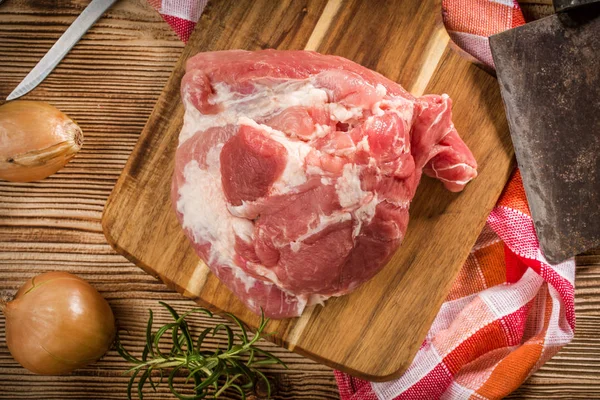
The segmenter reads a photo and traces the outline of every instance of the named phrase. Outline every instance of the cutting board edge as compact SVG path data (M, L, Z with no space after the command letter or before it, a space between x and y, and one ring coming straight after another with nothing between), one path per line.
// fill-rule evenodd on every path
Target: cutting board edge
M306 350L297 345L291 349L287 346L287 342L283 341L286 345L285 348L289 350L332 368L348 374L354 377L373 382L384 382L400 378L411 365L419 349L420 344L416 346L414 351L411 357L402 362L398 366L394 368L394 372L389 373L385 372L377 374L349 367L346 365L338 363L328 359L325 359L314 353Z
M189 293L185 288L170 280L155 271L139 259L126 249L118 244L118 240L113 234L110 218L105 216L111 212L111 203L107 202L103 212L101 221L103 233L110 246L118 253L124 257L146 273L152 276L164 284L170 289L206 308L225 318L224 311L213 305L207 302L203 301L201 297ZM376 374L353 368L348 367L348 366L320 356L298 345L292 345L287 341L285 337L276 337L267 337L268 340L286 349L297 353L320 363L362 379L377 382L382 382L392 380L400 377L407 370L418 351L419 346L416 346L410 360L401 362L399 366L393 368L394 372L390 373L385 372L381 374ZM119 195L120 187L115 186L115 188L108 199ZM243 321L252 332L253 330L252 326L245 321ZM119 180L126 179L124 170Z
M158 273L125 248L119 244L118 235L114 231L114 222L110 216L115 204L115 199L122 194L123 189L127 183L128 175L130 171L130 165L136 157L140 157L138 149L144 137L149 134L145 127L129 159L109 197L103 211L101 221L103 233L107 241L112 248L145 272L154 277L166 285L169 289L174 290L181 295L218 314L225 313L221 309L207 302L203 301L201 297L194 295L181 286ZM284 336L275 338L269 340L274 343L332 368L337 369L362 379L377 382L382 382L396 379L403 375L412 362L419 349L418 344L411 353L411 357L391 368L394 372L388 372L390 368L380 374L360 370L320 356L304 348L300 345L291 345ZM483 227L488 215L502 192L501 190L497 193L496 199L480 222L481 227ZM515 165L516 161L513 154L506 181L508 181ZM460 272L460 266L453 272L454 278ZM429 327L425 327L422 337L426 336ZM433 318L434 318L443 303L442 299ZM474 235L473 242L474 244L478 235Z
M210 303L203 301L201 297L189 292L183 287L157 272L125 248L119 244L119 234L114 232L114 221L111 215L118 197L126 194L122 193L125 187L130 184L128 181L132 163L141 156L141 147L145 137L151 134L145 125L139 138L104 207L101 220L102 229L107 241L113 249L141 269L184 297L192 300L200 305L209 309L217 314L221 314L225 311ZM377 382L382 382L392 380L402 376L411 363L418 351L420 345L416 345L410 357L391 368L379 368L380 374L374 373L372 369L367 372L333 360L324 358L306 349L300 345L292 345L287 341L285 336L279 336L268 340L274 343L332 368L337 369L362 379ZM502 188L495 197L496 199L480 222L482 228L487 217L502 192ZM507 172L506 182L508 181L516 163L514 154L510 162L511 166ZM433 318L434 319L443 303L442 299ZM422 337L426 336L429 326L423 328L424 332ZM453 273L454 277L460 272L460 266ZM474 235L473 242L474 244L478 235ZM251 329L251 325L244 321ZM154 108L158 108L158 102Z
M102 221L103 231L108 241L115 250L142 269L166 284L171 289L176 291L186 297L191 298L198 303L223 312L222 308L205 303L199 296L195 297L184 288L152 269L126 249L118 244L124 233L119 233L119 222L109 217L111 213L115 213L120 202L117 197L127 195L127 190L136 185L136 177L131 178L125 175L131 172L136 160L144 155L140 150L140 143L151 134L146 125L116 185L103 212ZM359 371L363 368L350 368L346 365L337 364L329 359L324 359L303 348L301 344L293 345L293 351L303 354L322 363L348 372L354 375L373 381L385 381L400 376L413 359L418 350L418 345L409 362L405 360L398 369L390 368L379 368L378 371L386 371L379 374L373 374L373 369L367 374ZM273 339L276 343L288 348L292 347L285 341L285 332L279 337ZM424 337L429 327L423 327ZM153 112L155 111L161 99L162 93ZM165 87L166 88L173 77L171 76ZM347 359L354 355L346 355ZM461 268L457 267L456 274ZM443 302L440 298L440 307ZM432 319L436 317L437 310ZM342 357L340 362L345 362ZM476 240L476 234L473 239Z
M113 206L113 200L121 194L122 186L126 185L128 169L127 166L123 171L109 197L102 214L101 223L104 236L111 247L118 253L134 264L134 265L155 278L172 290L206 308L226 318L226 316L220 314L225 312L217 307L207 302L203 301L201 297L192 294L179 284L168 279L151 268L124 247L119 244L118 236L113 233L113 222L110 216ZM295 352L320 363L362 379L377 382L383 382L398 378L407 370L418 351L419 345L415 346L409 361L405 360L392 368L393 372L389 373L386 371L379 374L350 367L339 362L322 357L315 353L308 350L300 345L291 345L285 337L274 337L266 339L289 350ZM253 330L252 326L247 323L247 321L242 321L247 324L249 329ZM135 150L130 157L134 156Z
M138 146L141 146L143 137L150 133L144 128L128 161L107 201L103 211L101 222L104 235L112 248L145 272L159 280L169 288L218 314L226 312L207 302L203 301L201 297L189 292L183 287L161 275L147 265L124 247L119 244L118 236L113 231L113 222L110 215L114 206L115 199L122 194L122 190L127 183L128 175L130 168L129 164L135 157L139 157ZM333 360L324 358L315 353L308 350L300 345L293 345L288 342L287 337L283 336L270 338L269 341L330 367L369 381L382 382L400 378L411 364L419 349L419 344L415 345L410 357L391 368L380 369L381 373L366 372L361 369L353 368L347 364L342 364ZM481 229L475 231L480 232L484 225L487 218L503 191L503 186L494 197L495 199L489 207L487 212L483 214L479 224ZM508 182L516 165L516 160L513 153L506 177L503 181ZM452 283L460 271L462 264L453 273ZM444 300L436 307L437 311L433 315L434 320ZM430 324L423 328L424 334L419 336L425 337ZM478 233L472 240L474 244L477 239ZM403 251L401 247L396 251ZM251 329L251 325L244 321ZM389 372L392 368L393 372Z
M146 273L164 282L163 278L157 273L151 269L144 263L118 244L118 239L113 234L113 225L108 216L112 210L112 205L113 197L118 196L118 192L120 191L121 181L126 179L127 167L122 172L115 186L112 191L102 212L101 223L103 233L107 241L111 248L131 262L137 267L142 269ZM138 143L136 143L136 147L138 146L139 140L138 138ZM131 157L133 157L133 152Z

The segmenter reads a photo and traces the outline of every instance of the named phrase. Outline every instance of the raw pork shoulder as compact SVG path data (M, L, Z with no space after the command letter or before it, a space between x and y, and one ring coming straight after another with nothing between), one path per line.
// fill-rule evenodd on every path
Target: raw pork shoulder
M199 255L216 275L252 310L274 318L299 316L306 306L322 302L329 297L347 294L372 277L386 264L403 239L407 227L409 207L422 173L437 178L451 191L460 191L476 174L476 161L451 123L451 101L447 95L429 95L416 98L392 81L347 59L310 52L268 50L253 52L235 50L201 53L190 59L180 88L185 107L184 124L180 136L171 196L179 219Z

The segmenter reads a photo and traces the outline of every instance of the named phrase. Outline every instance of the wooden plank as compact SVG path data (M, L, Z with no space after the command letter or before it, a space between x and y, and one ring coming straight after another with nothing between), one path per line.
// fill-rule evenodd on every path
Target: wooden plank
M405 13L394 12L393 5L371 9L363 2L357 2L354 7L346 7L343 14L336 16L340 26L352 30L365 25L368 20L378 21L394 16L379 35L368 35L362 40L341 33L331 35L319 50L324 52L347 56L396 80L412 91L421 83L423 72L416 66L432 60L431 53L438 54L439 42L443 43L444 52L438 59L436 71L430 77L426 93L448 93L454 101L454 122L461 136L469 146L479 163L479 175L460 196L447 192L435 181L423 179L411 206L409 227L401 248L382 272L351 295L330 300L325 308L316 310L296 345L301 352L307 349L317 354L326 354L333 359L342 361L332 365L361 376L366 371L377 371L380 375L367 377L384 380L402 373L408 366L426 334L443 300L483 225L488 212L495 202L507 179L511 164L512 151L505 121L496 82L485 73L463 60L446 46L449 41L436 37L443 28L435 18L426 17L440 8L436 2L407 2ZM329 343L335 336L323 338L322 331L344 332L349 347L331 347ZM409 29L408 33L398 28L404 24L415 24L419 18L426 18L426 22L420 29ZM488 112L472 112L473 103L483 108ZM431 37L420 32L433 32ZM359 17L368 15L366 22Z
M200 51L240 48L253 50L268 47L287 49L310 48L347 57L398 81L413 92L449 93L455 100L454 122L479 162L480 177L459 195L445 191L438 182L424 178L413 205L408 232L401 249L383 271L353 294L329 300L325 308L310 307L301 318L271 322L270 329L277 332L276 342L326 364L368 379L383 380L399 375L407 368L418 348L503 187L512 166L512 149L495 80L451 51L448 37L438 17L440 3L434 0L405 2L401 8L385 2L374 8L364 1L340 1L290 2L251 1L217 1L208 7L165 88L134 152L106 207L103 224L109 242L131 260L179 291L214 309L232 312L254 327L258 319L233 296L195 255L176 220L170 204L169 191L175 150L183 116L179 87L186 58Z
M59 270L74 273L91 282L109 302L114 311L128 347L140 355L148 308L155 309L161 322L169 317L158 306L159 299L183 310L195 307L195 302L183 298L115 252L108 244L102 232L101 217L104 205L136 142L184 46L170 28L145 0L123 0L118 2L84 37L59 66L27 99L46 101L63 109L79 122L86 134L82 151L59 173L41 182L22 184L0 181L0 296L12 296L21 284L36 274ZM21 1L9 0L0 6L0 98L4 99L52 45L89 2L79 0L61 1L58 8L55 1ZM4 337L5 321L0 313L0 399L30 399L61 400L70 399L121 400L125 398L128 378L124 373L129 366L112 348L101 361L67 376L37 376L23 369L10 356ZM289 370L268 368L264 370L275 384L275 399L339 399L332 369L264 341L260 345L273 351L288 364ZM156 393L148 389L144 399L174 399L164 384ZM208 324L206 320L198 319L193 323L196 334ZM229 400L240 398L228 393L222 399Z
M129 331L125 340L139 352L142 343L136 339L143 335L147 307L158 311L157 300L166 301L181 309L189 309L195 304L171 291L112 250L101 232L100 218L103 206L139 135L183 47L169 28L144 1L124 0L119 2L88 34L59 68L28 98L47 101L67 108L82 124L87 135L83 150L72 163L54 177L35 184L19 184L0 182L0 294L11 294L32 275L45 271L62 270L78 274L88 280L107 297L119 320ZM517 399L592 399L600 396L600 250L577 257L576 298L577 327L575 339L510 397ZM82 9L86 1L62 1L59 9L53 1L7 1L0 8L0 94L5 97L27 73ZM127 377L121 374L127 366L112 349L100 362L66 377L35 376L22 369L10 357L4 341L4 318L0 317L0 399L42 399L53 400L76 399L123 400ZM273 371L268 374L277 382L276 400L303 399L339 399L332 371L296 354L281 349L276 351L290 366L290 371ZM163 387L158 393L147 392L146 399L173 399ZM157 318L162 320L167 315L160 312ZM88 36L105 40L87 40ZM129 60L120 65L118 60Z

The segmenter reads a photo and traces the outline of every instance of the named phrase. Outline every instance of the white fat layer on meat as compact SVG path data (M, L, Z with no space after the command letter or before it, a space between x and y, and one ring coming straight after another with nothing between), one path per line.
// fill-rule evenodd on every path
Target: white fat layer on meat
M253 238L254 231L254 227L253 223L249 220L244 218L234 218L232 222L233 229L236 235L241 239L248 243L252 242Z
M356 145L356 147L358 150L362 150L366 152L369 152L370 150L370 146L368 140L368 136L364 136Z
M322 306L325 306L324 302L332 296L327 295L315 294L311 294L309 298L307 304L309 306L318 304Z
M247 232L248 226L244 226L244 222L232 216L228 211L227 204L221 185L219 155L223 145L217 145L208 152L206 160L208 168L202 170L196 160L189 161L184 168L183 174L185 182L178 190L177 210L182 216L182 227L192 233L194 242L201 245L206 244L211 244L207 262L211 265L216 265L231 268L238 279L243 282L247 290L255 284L256 280L247 274L233 263L235 252L235 230ZM251 221L245 221L251 226Z
M309 144L300 140L291 138L284 133L274 129L266 125L257 123L251 119L246 117L240 117L237 122L238 125L243 125L250 126L268 133L270 138L283 145L287 151L287 163L281 176L272 186L274 194L283 194L293 192L294 188L307 182L307 176L305 170L305 158L312 149Z
M407 208L410 206L411 200L403 200L395 201L390 199L386 199L386 202L400 208Z
M314 228L310 229L304 234L299 237L294 241L290 242L290 247L292 251L296 252L300 250L301 245L303 241L316 234L322 231L328 227L332 225L350 220L353 216L347 212L338 212L332 214L328 216L324 215L319 215L319 221L318 225Z
M437 168L434 170L438 171L442 171L456 168L461 167L467 169L474 169L473 167L465 163L459 163L457 164L456 164L441 168ZM433 168L433 165L432 166Z
M253 272L254 273L266 278L273 282L277 287L281 288L283 285L273 270L262 265L257 263L251 262L247 262Z
M336 191L340 204L344 208L350 208L355 207L362 203L363 199L371 193L361 190L361 184L359 167L354 164L346 164L343 168L342 176L337 179L336 186Z
M197 132L204 131L213 126L223 126L227 125L226 119L221 119L219 113L212 118L208 118L205 115L201 114L189 100L189 95L184 95L183 102L185 111L182 130L180 131L179 140L179 146L180 146Z
M350 156L356 152L356 147L354 146L342 148L341 149L336 147L335 148L335 144L329 144L323 147L322 147L318 153L319 155L323 154L339 156Z
M327 106L331 114L330 117L333 120L338 121L344 123L349 120L358 118L362 117L363 113L363 109L360 107L354 107L348 108L344 106L337 103L328 103Z
M448 98L449 98L447 94L444 94L441 96L444 101L444 107L442 111L437 115L435 120L433 121L431 125L432 127L436 125L441 121L444 116L444 115L448 108ZM447 134L449 131L446 133Z
M331 127L327 125L317 124L315 124L315 130L313 134L308 138L312 140L325 137L325 136L331 132Z
M237 280L242 282L244 284L244 288L247 293L256 283L256 279L249 275L242 269L236 266L235 267L231 267L231 269L233 273Z
M356 222L353 228L353 232L352 237L355 238L359 234L361 230L363 225L370 223L373 218L375 214L377 205L380 202L376 193L370 200L362 205L353 213L355 217Z
M431 163L430 166L434 172L438 180L445 182L453 183L459 185L465 185L472 180L475 176L469 179L465 180L452 180L444 178L439 176L439 171L443 171L456 168L462 168L468 170L477 171L473 167L465 163L460 163L446 167L442 168L435 168L434 163Z
M400 118L406 121L412 121L414 113L414 107L415 103L412 101L403 97L397 96L393 96L374 103L371 109L371 113L376 116L380 116L384 115L386 111L392 111L399 115Z
M376 194L362 190L360 178L360 172L358 166L353 164L345 164L343 171L342 176L337 179L336 186L336 190L339 200L341 206L348 209L354 209L353 213L355 222L354 224L352 236L354 238L359 234L361 229L364 224L368 224L373 218L375 214L375 209L379 201Z
M248 218L249 212L252 205L248 202L242 200L242 204L238 206L235 206L228 203L227 207L230 213L234 216L240 218Z
M177 210L183 215L183 227L190 230L194 236L194 242L199 243L211 243L212 247L209 262L230 265L234 254L233 218L227 209L225 199L220 180L219 154L222 146L216 146L208 152L206 161L208 165L207 170L202 169L196 160L190 161L184 168L183 172L185 183L179 187L179 198L177 202Z
M308 107L327 103L328 99L327 92L322 89L316 88L310 80L291 80L270 86L257 84L255 93L247 95L231 91L228 85L220 82L213 85L214 95L209 99L209 103L222 106L222 111L215 114L203 114L193 106L188 95L184 95L183 101L185 109L183 126L179 138L180 146L197 132L206 130L213 127L220 127L236 123L240 117L246 117L254 120L274 115L279 111L294 106L304 106Z
M318 166L309 164L309 165L306 166L306 171L308 175L321 175L325 174L325 171L321 168Z

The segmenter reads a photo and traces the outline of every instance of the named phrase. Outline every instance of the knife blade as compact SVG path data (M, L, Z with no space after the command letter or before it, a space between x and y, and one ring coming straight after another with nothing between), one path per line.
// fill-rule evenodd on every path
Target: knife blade
M117 0L92 0L91 2L70 26L45 55L6 99L11 100L21 97L32 90L40 84L60 62L64 57L86 32Z

